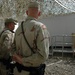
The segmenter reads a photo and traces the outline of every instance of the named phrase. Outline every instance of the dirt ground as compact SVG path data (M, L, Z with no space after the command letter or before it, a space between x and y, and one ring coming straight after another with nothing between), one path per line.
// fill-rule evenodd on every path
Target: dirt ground
M45 75L75 75L75 56L74 58L70 56L67 56L67 55L63 57L61 56L52 56L54 57L50 56L49 57L49 58L46 62L46 64ZM15 75L21 75L17 73L15 69ZM24 73L22 74L24 75Z
M59 56L52 56L54 57L50 57L46 62L47 67L46 65L45 75L75 75L75 58L69 57L63 57L63 58Z

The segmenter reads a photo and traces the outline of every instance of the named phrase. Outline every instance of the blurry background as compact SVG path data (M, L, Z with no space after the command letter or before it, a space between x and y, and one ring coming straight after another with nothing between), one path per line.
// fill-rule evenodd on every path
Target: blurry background
M4 24L4 20L7 18L11 17L17 20L18 20L19 23L24 20L25 20L26 16L26 13L25 12L27 8L28 3L31 1L39 1L41 6L41 12L42 12L40 17L39 20L47 25L49 31L51 35L60 34L72 34L70 33L75 32L75 11L74 13L75 7L75 1L73 0L0 0L0 32L3 28Z

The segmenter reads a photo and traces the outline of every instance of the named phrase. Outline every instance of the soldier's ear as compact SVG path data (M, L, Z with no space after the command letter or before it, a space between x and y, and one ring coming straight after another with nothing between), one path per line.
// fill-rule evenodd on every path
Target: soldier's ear
M27 16L28 14L28 9L26 12Z
M42 15L41 14L41 12L38 12L38 16Z

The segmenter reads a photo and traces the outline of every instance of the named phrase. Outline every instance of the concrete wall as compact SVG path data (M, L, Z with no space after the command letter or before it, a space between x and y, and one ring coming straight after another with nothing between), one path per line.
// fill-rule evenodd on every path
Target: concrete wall
M44 23L47 27L50 33L50 35L63 35L61 34L72 35L70 34L75 33L75 14L68 14L70 15L57 16L48 17L43 19L40 19L40 21ZM4 24L3 20L0 20L0 32L2 29ZM16 27L17 29L17 26Z
M2 31L4 27L4 23L3 19L0 19L0 33Z
M67 35L72 35L70 34L75 33L75 14L68 14L70 15L57 16L48 17L43 19L40 19L40 21L44 23L47 27L49 31L51 36L54 35L64 35L62 34Z

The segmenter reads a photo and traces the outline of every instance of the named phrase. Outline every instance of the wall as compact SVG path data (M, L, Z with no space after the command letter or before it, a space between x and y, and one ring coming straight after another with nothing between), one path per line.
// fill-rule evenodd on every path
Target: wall
M70 34L75 33L75 14L68 14L70 15L57 16L53 16L42 19L39 20L44 23L47 27L50 34L50 36L57 35L72 35ZM0 32L2 30L4 22L2 21L4 20L0 20L0 24L1 22L0 27ZM16 27L17 29L17 24ZM70 41L69 38L68 40Z
M57 16L50 17L42 19L39 20L44 23L47 27L49 31L51 36L54 35L72 35L70 34L75 33L75 14L68 14L70 15Z
M4 27L4 23L3 19L0 19L0 33L2 31Z
M56 35L60 35L65 34L63 35L67 34L65 35L72 35L70 34L75 33L75 14L68 14L70 15L57 16L48 17L43 19L40 19L40 21L44 23L47 27L49 31L51 36ZM4 24L3 20L0 20L0 32L2 29ZM17 27L16 26L16 28L17 28Z

